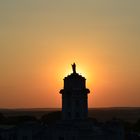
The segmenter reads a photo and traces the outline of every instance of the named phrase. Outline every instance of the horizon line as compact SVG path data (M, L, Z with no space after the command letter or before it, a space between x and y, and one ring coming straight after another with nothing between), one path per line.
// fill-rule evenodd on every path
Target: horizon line
M54 107L50 107L46 108L48 107L44 108L34 108L36 107L32 108L27 108L29 107L25 108L24 107L22 108L12 108L8 107L10 108L6 107L8 108L0 108L0 110L36 110L39 109L39 110L43 109L41 110L46 109L51 110L51 109L53 110L56 109L54 110L58 109L60 110L61 109L63 108ZM113 108L116 109L114 108L118 109L118 108L122 109L125 108L123 109L128 108L140 108L140 106L119 106L121 107L117 106L119 107L115 106L113 107L91 107L87 108L90 110L91 109L109 109Z

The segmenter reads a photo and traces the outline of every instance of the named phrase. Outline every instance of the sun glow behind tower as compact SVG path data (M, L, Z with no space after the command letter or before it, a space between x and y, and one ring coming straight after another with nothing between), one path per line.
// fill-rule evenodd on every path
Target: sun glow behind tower
M52 0L32 0L24 1L14 0L14 2L9 0L10 1L0 1L0 15L1 19L0 26L0 102L0 108L40 108L61 107L61 102L59 99L58 91L62 86L62 79L71 73L71 67L68 65L75 61L78 66L77 72L87 78L87 86L91 92L89 96L89 107L101 107L124 106L140 106L140 85L139 87L140 79L140 46L140 20L139 16L140 10L139 6L140 2L139 0L97 0L68 0L64 1Z

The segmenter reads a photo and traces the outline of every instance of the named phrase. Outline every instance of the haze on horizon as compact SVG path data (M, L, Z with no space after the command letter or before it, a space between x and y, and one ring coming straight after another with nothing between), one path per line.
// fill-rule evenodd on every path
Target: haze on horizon
M140 106L140 7L139 9L140 1L138 0L58 0L25 0L21 1L17 0L8 0L4 1L0 1L0 108L34 108L61 107L61 96L58 91L63 87L63 78L72 72L71 69L71 64L76 61L77 67L77 71L87 78L87 86L91 92L89 96L89 107L93 107L134 106Z

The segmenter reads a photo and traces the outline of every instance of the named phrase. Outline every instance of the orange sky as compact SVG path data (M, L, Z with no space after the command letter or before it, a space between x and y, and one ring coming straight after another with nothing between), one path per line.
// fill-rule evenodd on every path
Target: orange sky
M61 96L58 91L63 87L63 78L71 73L71 64L76 61L77 67L77 71L87 78L87 88L89 88L91 92L89 96L89 107L102 107L125 106L140 106L140 42L139 38L140 34L140 8L139 10L140 0L97 0L76 0L60 0L59 2L56 0L26 0L22 1L14 0L9 0L7 1L0 1L0 15L1 19L0 26L0 108L34 108L61 107Z

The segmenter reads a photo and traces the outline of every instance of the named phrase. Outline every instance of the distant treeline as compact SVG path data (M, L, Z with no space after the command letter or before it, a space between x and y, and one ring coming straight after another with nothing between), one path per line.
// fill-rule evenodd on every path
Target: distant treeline
M59 120L61 119L61 111L55 111L53 112L52 112L45 114L40 118L34 117L36 116L29 115L25 115L9 116L4 116L1 112L0 115L0 125L17 125L21 123L32 121L36 121L41 123L45 123L49 125L50 124L54 123Z
M49 113L48 113L39 118L34 117L36 116L25 115L23 116L24 115L19 116L21 115L15 116L4 116L1 112L0 115L0 125L16 125L26 122L34 121L37 122L44 124L50 125L54 123L59 120L61 120L61 111L54 111ZM132 131L135 132L139 132L140 134L140 119L139 119L134 123L133 123L123 120L119 120L119 121L123 126L126 132ZM102 122L98 122L98 120L94 118L88 118L91 119L97 124L97 123L101 123Z

